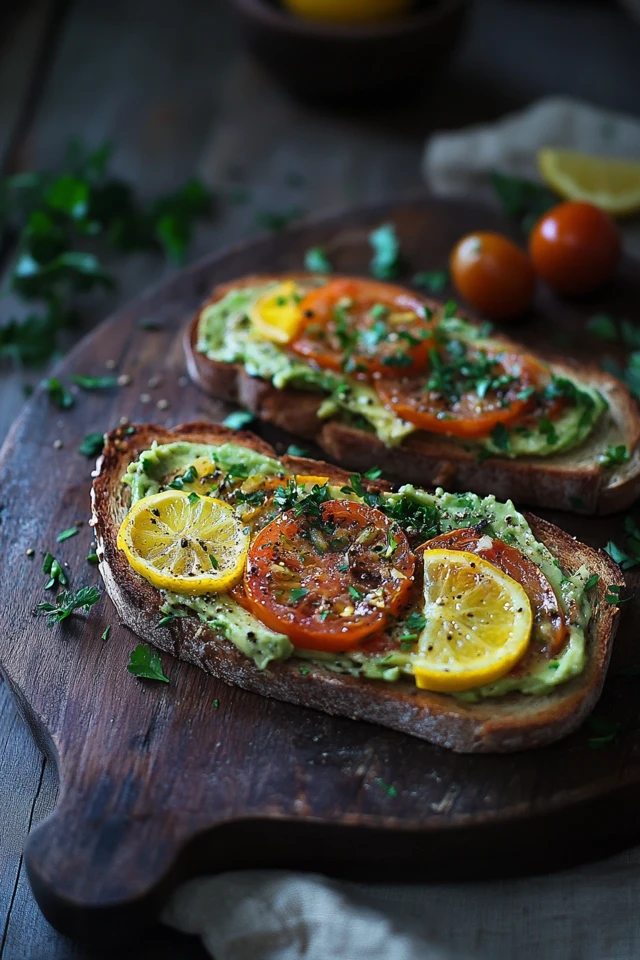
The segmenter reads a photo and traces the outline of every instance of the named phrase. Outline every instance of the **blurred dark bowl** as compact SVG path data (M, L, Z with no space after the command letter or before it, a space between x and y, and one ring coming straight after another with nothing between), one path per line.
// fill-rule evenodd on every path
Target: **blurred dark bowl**
M296 17L280 6L276 0L232 0L251 49L268 70L294 95L312 101L338 104L389 101L416 96L432 83L449 60L462 32L471 0L422 0L411 13L373 24L351 26L317 22Z

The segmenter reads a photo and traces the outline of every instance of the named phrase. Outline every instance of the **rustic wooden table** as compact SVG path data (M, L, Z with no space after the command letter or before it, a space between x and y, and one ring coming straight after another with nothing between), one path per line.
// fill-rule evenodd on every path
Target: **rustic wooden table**
M339 116L291 103L245 55L222 0L187 0L159 5L151 0L68 0L34 0L17 8L0 29L0 168L3 173L55 165L70 137L78 135L93 145L107 139L117 144L116 167L146 195L166 190L194 173L204 178L218 197L214 219L199 229L191 254L195 257L257 233L256 211L300 208L311 215L369 200L373 201L420 186L419 161L424 140L432 130L486 120L547 94L568 93L617 110L637 113L640 66L637 56L639 31L610 0L477 0L468 35L446 77L424 102L360 116ZM0 959L68 960L103 956L69 942L46 923L33 900L23 868L22 849L27 832L53 809L57 795L56 771L42 757L0 681ZM118 266L119 293L89 308L86 329L117 305L170 271L159 258L136 256ZM131 948L130 956L140 958L204 958L206 952L193 940L159 927L143 944ZM5 367L0 370L0 440L22 406L24 377ZM243 167L248 203L233 203L232 167Z

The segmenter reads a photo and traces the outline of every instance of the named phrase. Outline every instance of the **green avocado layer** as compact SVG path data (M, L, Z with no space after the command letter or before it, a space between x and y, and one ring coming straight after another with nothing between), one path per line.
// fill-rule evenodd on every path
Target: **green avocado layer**
M513 691L541 695L579 674L585 665L585 633L590 617L590 608L584 587L590 573L584 567L571 577L566 574L547 548L536 540L526 520L509 501L500 504L493 496L481 498L473 494L451 494L438 489L433 494L406 484L396 492L381 494L381 509L388 509L394 517L427 518L432 535L480 524L487 535L501 539L521 550L542 570L554 589L559 603L567 618L569 633L568 641L560 656L553 662L541 657L521 675L510 674L491 684L457 697L470 701L485 697L498 697ZM420 656L420 639L408 651L401 647L383 656L356 650L337 655L295 649L288 638L269 629L226 594L193 598L165 592L162 613L178 616L196 616L231 642L262 670L272 662L297 657L303 670L307 664L335 672L392 682L413 677L413 661ZM179 441L162 445L154 445L128 467L122 481L130 487L132 505L140 499L163 490L177 474L183 474L198 458L206 458L225 474L230 472L243 478L256 475L286 475L282 464L239 445L228 443L218 447ZM391 628L391 635L399 640L408 632L403 618ZM334 498L346 497L338 487L329 487ZM422 610L419 602L406 616Z
M323 418L338 417L374 433L388 447L396 446L418 429L385 408L372 387L346 374L318 369L292 356L254 330L249 317L249 310L253 302L276 284L233 290L219 301L202 309L198 329L197 350L215 361L241 364L250 375L269 381L278 389L290 387L318 392L326 396L318 414ZM601 394L587 384L576 381L573 400L551 426L544 418L533 429L516 427L508 432L508 441L499 445L490 437L463 444L483 454L513 458L528 456L545 457L579 446L591 432L608 405ZM446 333L462 341L489 347L492 342L481 329L458 317L446 317L440 323Z

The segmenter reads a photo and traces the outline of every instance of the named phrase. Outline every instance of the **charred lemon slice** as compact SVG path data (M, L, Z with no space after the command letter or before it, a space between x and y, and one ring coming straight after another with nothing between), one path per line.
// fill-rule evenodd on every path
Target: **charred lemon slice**
M418 640L418 652L412 666L418 688L442 692L464 691L493 682L510 671L527 650L532 627L532 612L527 594L518 582L479 556L468 552L439 549L424 551L424 616L427 622Z
M301 298L296 283L292 281L286 281L270 289L257 299L249 311L250 319L255 330L262 336L271 341L282 344L287 344L294 338L298 331L302 318L300 307Z
M118 533L117 546L124 552L131 567L157 588L192 596L229 590L242 579L250 538L231 506L219 500L175 490L169 490L142 499L134 505L122 524Z

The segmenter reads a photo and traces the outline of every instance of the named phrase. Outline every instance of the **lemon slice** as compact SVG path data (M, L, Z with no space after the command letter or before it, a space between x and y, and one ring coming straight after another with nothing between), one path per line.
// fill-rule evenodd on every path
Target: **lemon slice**
M295 281L285 281L258 298L251 307L249 313L254 329L265 338L274 342L284 344L289 343L295 336L299 328L302 318L300 307L301 298Z
M588 201L613 215L630 214L640 210L640 162L628 161L592 156L573 151L550 148L542 148L537 155L538 169L545 182L566 199Z
M479 556L468 552L439 549L424 552L424 588L426 624L418 641L419 654L413 664L416 683L419 688L443 692L463 691L492 682L504 675L521 659L528 647L532 626L532 613L529 600L522 586L506 574Z
M220 500L209 497L196 497L177 490L170 490L139 500L132 508L119 529L117 546L124 552L131 567L157 588L192 596L229 590L239 582L243 575L249 543L249 536L231 506Z

